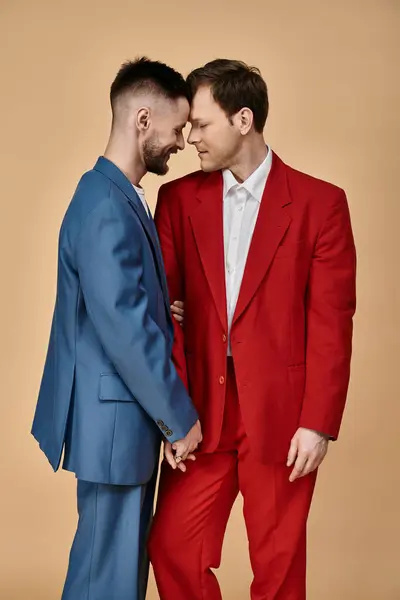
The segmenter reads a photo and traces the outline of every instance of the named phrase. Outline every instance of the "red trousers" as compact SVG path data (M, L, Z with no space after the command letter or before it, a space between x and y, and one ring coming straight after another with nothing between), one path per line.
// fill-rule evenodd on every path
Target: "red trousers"
M164 462L162 468L157 509L149 541L149 552L161 600L221 600L221 594L217 579L211 569L219 568L224 535L231 510L239 491L243 494L245 521L249 543L250 559L254 577L251 589L251 600L306 600L306 524L316 479L316 472L290 484L289 479L290 469L283 464L262 464L254 460L242 423L232 359L228 359L228 378L224 420L218 452L210 454L198 454L196 462L186 462L188 472L174 471Z

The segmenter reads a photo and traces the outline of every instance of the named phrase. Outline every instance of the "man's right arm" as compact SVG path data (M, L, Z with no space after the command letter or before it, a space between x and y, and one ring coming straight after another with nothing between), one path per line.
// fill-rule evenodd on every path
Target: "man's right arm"
M143 235L140 224L128 206L105 198L87 217L81 228L76 247L76 257L78 273L87 310L106 353L132 394L158 426L170 442L181 440L198 420L198 415L170 359L167 340L159 327L150 315L148 308L148 296L142 280L143 272L142 251Z

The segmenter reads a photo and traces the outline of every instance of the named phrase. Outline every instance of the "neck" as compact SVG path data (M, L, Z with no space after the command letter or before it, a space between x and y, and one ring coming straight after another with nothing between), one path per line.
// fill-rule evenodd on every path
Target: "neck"
M229 168L236 179L239 183L243 183L258 167L266 158L268 150L262 135L258 135L256 139L250 140L246 143L243 146L230 167Z
M103 156L114 163L127 177L133 185L139 185L142 178L147 172L140 155L136 140L129 140L127 136L119 135L112 133Z

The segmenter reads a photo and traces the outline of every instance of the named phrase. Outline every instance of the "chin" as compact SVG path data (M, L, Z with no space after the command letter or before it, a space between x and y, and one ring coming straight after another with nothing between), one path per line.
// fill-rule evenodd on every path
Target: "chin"
M160 176L166 175L168 173L169 169L169 165L167 163L161 164L156 164L148 165L146 170L150 173Z
M202 171L206 173L213 172L219 170L220 167L216 164L209 160L202 158L200 158L200 167Z

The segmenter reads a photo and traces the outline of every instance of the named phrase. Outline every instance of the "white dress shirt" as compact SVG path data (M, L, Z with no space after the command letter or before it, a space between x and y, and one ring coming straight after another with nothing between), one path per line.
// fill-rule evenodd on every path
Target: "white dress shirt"
M230 331L243 277L248 254L255 227L266 182L272 166L272 153L269 147L266 158L252 174L242 183L238 183L230 170L223 170L223 211L224 233L225 271L228 323L228 355L231 355L230 336Z
M134 185L133 186L140 199L148 217L151 217L151 213L145 198L145 194L144 189L138 186Z

